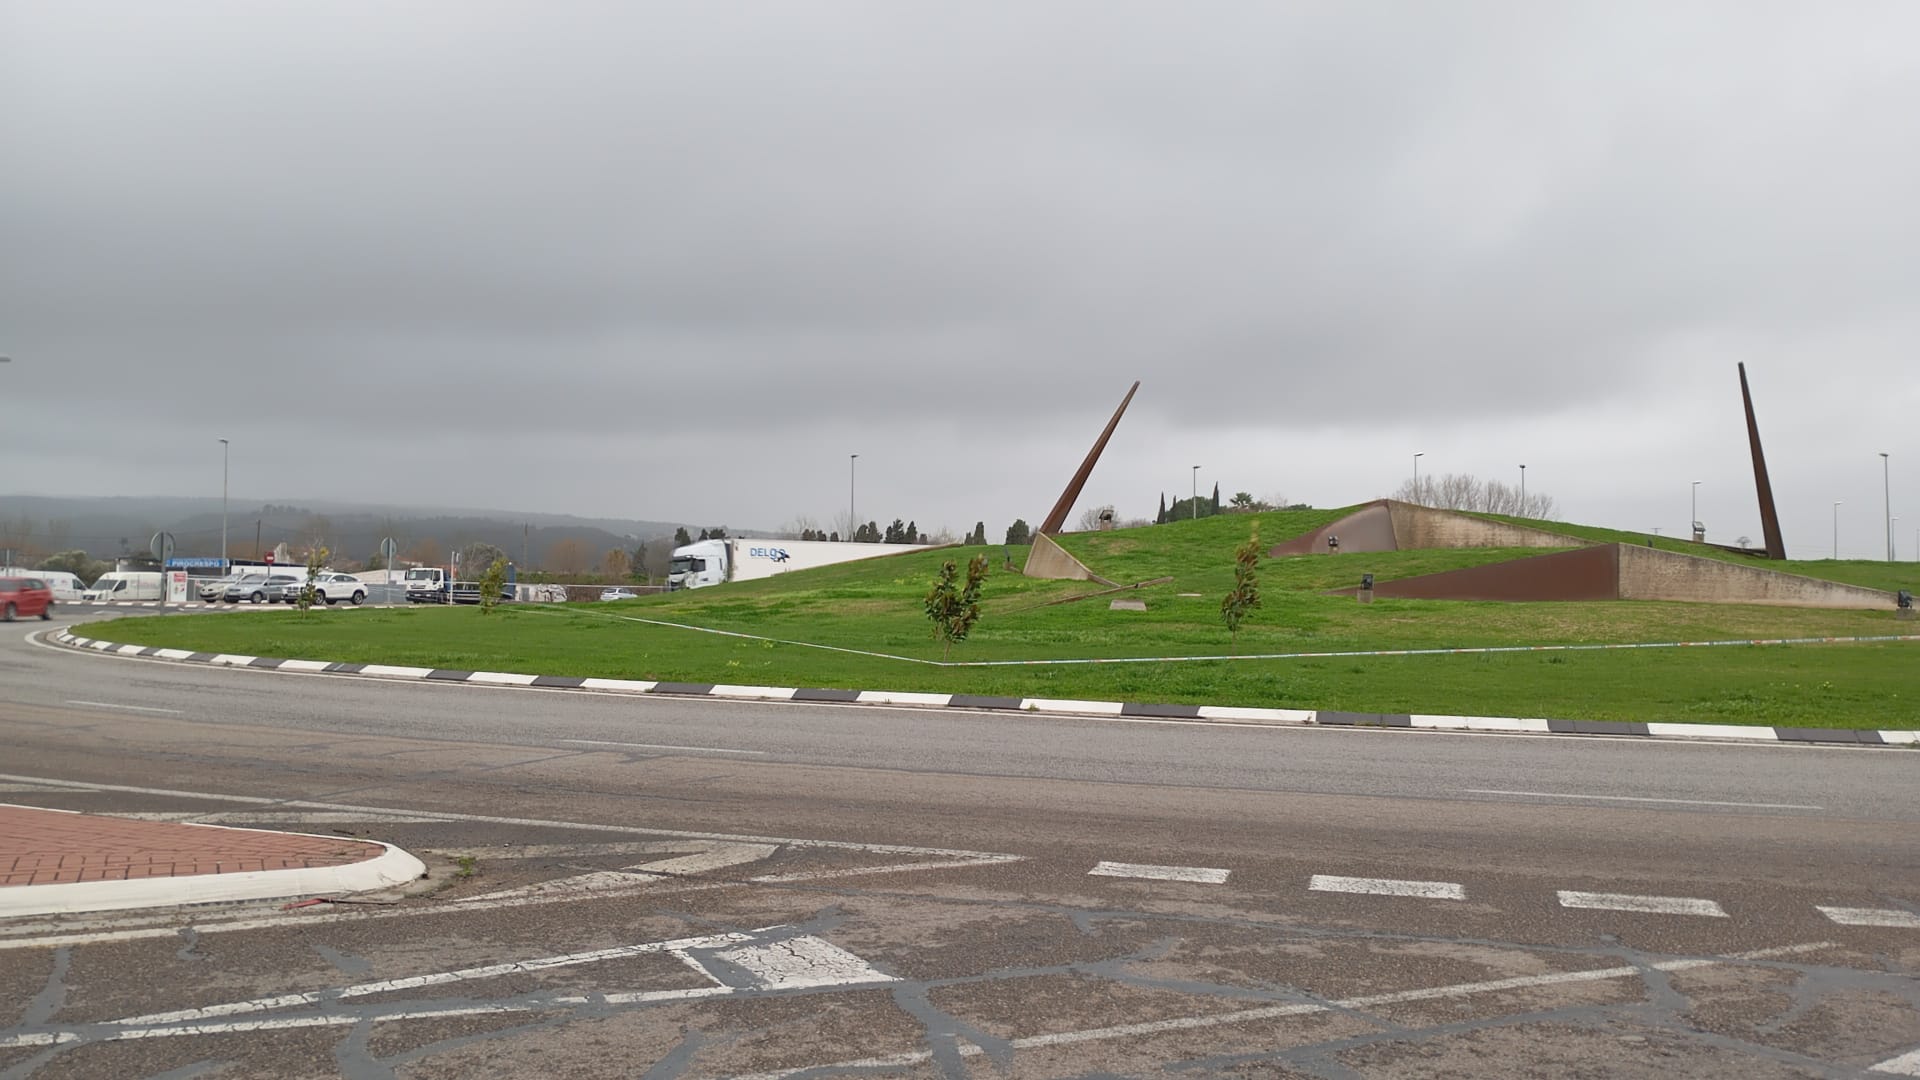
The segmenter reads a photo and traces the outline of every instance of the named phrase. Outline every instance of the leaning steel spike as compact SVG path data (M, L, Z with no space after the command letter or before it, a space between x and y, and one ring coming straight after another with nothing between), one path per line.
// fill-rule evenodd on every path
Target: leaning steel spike
M1065 521L1098 459L1140 384L1136 379L1057 502L1042 523L1038 531L1047 535L1057 534L1064 527Z

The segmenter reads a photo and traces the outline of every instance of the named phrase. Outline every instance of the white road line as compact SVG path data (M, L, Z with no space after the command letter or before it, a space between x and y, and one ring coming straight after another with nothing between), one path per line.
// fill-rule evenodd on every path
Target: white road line
M104 791L181 798L195 798L254 805L271 805L292 808L412 816L431 816L441 820L688 839L777 844L790 846L862 851L876 854L948 857L1000 861L1007 857L999 853L902 845L686 831L639 826L447 812L205 792L73 781L13 774L0 774L0 782L41 783L55 788L88 791Z
M217 1034L467 1015L520 1012L605 1003L637 1004L733 995L748 991L772 992L877 985L897 981L848 951L812 935L778 936L785 927L769 927L749 933L730 933L625 946L362 984L343 988L279 995L90 1024L99 1042ZM373 1015L355 1011L223 1021L216 1019L333 1004L340 1000L633 957L651 953L666 953L676 957L715 985L697 988L563 996L546 1002L454 1006L426 1003ZM0 1048L68 1044L86 1037L72 1029L0 1037ZM695 951L712 952L713 958L748 976L751 986L726 985Z
M1028 1036L1011 1040L1004 1045L1013 1050L1055 1047L1298 1016L1466 996L1483 993L1640 977L1646 969L1634 965L1592 970L1539 975L1425 988L1331 1001L1267 1006L1223 1013ZM911 1066L932 1060L929 1052L921 1051L737 1077L737 1080L783 1080L808 1074ZM1676 972L1813 952L1833 947L1834 943L1821 942L1767 949L1721 958L1662 961L1647 966L1655 971ZM961 1039L957 1048L962 1057L975 1057L985 1053L981 1047Z
M1309 891L1318 891L1451 900L1465 900L1465 890L1460 884L1445 882L1347 877L1330 875L1314 875L1309 882Z
M669 847L692 853L626 867L613 871L597 871L467 898L457 903L472 903L522 896L534 896L570 892L644 888L651 884L672 878L689 876L765 859L776 853L779 845L701 841L681 841Z
M64 703L81 706L169 714L179 714L183 710L162 708L69 699Z
M1821 906L1816 904L1816 909L1834 922L1845 925L1908 929L1920 929L1920 915L1904 910Z
M1102 861L1088 872L1089 876L1096 876L1218 884L1226 883L1230 871L1225 869L1198 867L1147 865Z
M246 810L212 811L188 811L111 813L104 816L140 821L208 823L257 825L274 824L380 824L441 823L446 819L425 815L405 816L381 814L335 812L270 812Z
M1463 789L1466 793L1524 797L1612 801L1658 804L1692 805L1768 809L1788 809L1818 811L1825 807L1815 805L1742 802L1669 798L1635 797L1569 793L1554 793L1489 789Z
M582 739L561 739L562 743L578 745L619 747L660 750L740 755L766 756L769 752L759 751L666 744L654 744Z
M768 882L802 882L814 879L967 865L990 866L1023 860L1024 855L840 841L689 832L609 824L435 812L62 780L0 773L0 782L37 783L53 790L104 791L220 801L257 806L265 805L404 817L432 814L436 820L528 826L591 832L729 842L777 844L795 848L854 851L877 855L920 857L922 861L889 866L802 872L767 878ZM177 935L177 914L157 916L75 920L55 928L43 923L0 924L0 951L160 938ZM630 889L505 898L478 903L458 902L312 914L298 918L298 925L472 912L615 896L644 890L654 895L736 887L738 881L659 883L652 877ZM234 932L292 925L287 915L274 914L195 923L198 933ZM927 857L944 861L928 863Z
M1868 1071L1899 1075L1920 1077L1920 1048L1869 1067Z
M754 941L750 934L730 933L639 944L481 966L434 974L382 980L341 988L273 996L124 1018L115 1023L129 1025L157 1025L194 1021L217 1016L231 1016L309 1005L332 999L344 999L492 977L569 967L660 952L678 953L691 949L710 949Z
M1568 908L1623 911L1641 913L1689 915L1726 918L1727 914L1717 902L1703 899L1569 891L1558 891L1560 906Z
M750 879L751 883L771 884L868 875L878 873L966 867L975 867L1023 861L1024 857L1016 855L996 855L970 859L941 860L883 866L859 867L834 870L758 876Z

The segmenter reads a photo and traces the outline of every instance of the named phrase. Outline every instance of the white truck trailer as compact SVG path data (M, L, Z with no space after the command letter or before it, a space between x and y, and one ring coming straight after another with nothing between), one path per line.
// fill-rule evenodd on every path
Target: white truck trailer
M730 538L700 541L673 549L668 574L668 590L705 587L731 581L755 580L790 571L926 549L932 545L913 545L818 541Z

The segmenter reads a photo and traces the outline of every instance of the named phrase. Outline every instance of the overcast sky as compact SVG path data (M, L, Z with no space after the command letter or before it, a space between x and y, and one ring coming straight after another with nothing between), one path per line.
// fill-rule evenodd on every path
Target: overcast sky
M1890 452L1900 557L1914 558L1920 518L1920 6L1912 3L899 3L102 3L0 0L0 355L0 492L219 495L221 437L231 438L236 501L354 498L769 527L845 515L854 452L859 516L1000 534L1015 515L1039 522L1132 379L1144 384L1081 500L1143 517L1191 484L1334 506L1386 495L1412 473L1470 472L1552 494L1568 520L1673 533L1685 529L1693 480L1711 540L1760 535L1734 363L1747 361L1791 555L1826 555L1838 508L1842 555L1883 556L1882 451Z

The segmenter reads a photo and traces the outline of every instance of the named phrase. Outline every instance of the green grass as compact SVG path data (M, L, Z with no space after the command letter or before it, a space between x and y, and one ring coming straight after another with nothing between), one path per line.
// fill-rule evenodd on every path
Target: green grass
M512 606L488 617L471 608L316 612L311 616L226 614L117 621L87 632L115 641L265 656L615 678L1377 711L1920 729L1920 643L1401 657L1371 657L953 669L647 625L636 617L932 660L942 653L919 606L942 560L984 551L994 563L981 622L953 660L1149 657L1530 645L1920 634L1920 624L1896 622L1892 613L1639 602L1514 604L1389 600L1363 605L1324 590L1356 584L1363 570L1387 580L1541 552L1474 549L1268 559L1260 564L1263 605L1231 644L1218 616L1219 601L1231 582L1231 552L1257 520L1266 545L1337 518L1342 511L1288 511L1063 537L1062 545L1116 583L1174 579L1127 595L1146 600L1147 612L1111 611L1106 597L1047 606L1048 602L1103 589L1096 583L1031 580L1000 569L1001 547L914 552L709 589L607 604Z

